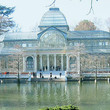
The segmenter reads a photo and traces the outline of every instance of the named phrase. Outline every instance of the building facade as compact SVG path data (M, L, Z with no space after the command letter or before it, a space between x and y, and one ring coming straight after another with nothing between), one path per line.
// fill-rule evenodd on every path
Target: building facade
M81 72L92 72L97 68L99 72L105 71L109 71L110 65L110 33L105 31L98 30L94 31L70 31L65 17L59 8L50 8L49 11L44 14L41 20L39 27L40 31L38 32L33 32L25 33L21 32L15 33L6 33L0 43L1 47L0 54L0 72L17 72L19 68L20 72L39 72L41 71L46 72L50 72L58 71L70 73L75 73L79 74Z

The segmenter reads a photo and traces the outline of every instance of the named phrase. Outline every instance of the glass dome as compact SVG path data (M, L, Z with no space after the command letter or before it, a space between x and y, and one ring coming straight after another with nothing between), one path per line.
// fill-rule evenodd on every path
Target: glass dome
M60 27L66 27L67 28L68 27L66 19L62 12L58 9L60 8L50 8L49 11L44 14L42 18L39 26L40 28L45 27L53 26ZM41 28L41 30L42 30L42 29Z

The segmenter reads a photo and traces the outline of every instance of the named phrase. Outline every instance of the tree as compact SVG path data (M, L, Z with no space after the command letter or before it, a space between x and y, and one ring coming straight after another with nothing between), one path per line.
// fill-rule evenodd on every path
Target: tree
M56 0L52 0L52 3L48 6L53 6L51 5L55 4ZM93 0L89 0L91 1L91 6L90 11L94 9L92 9ZM79 0L82 1L84 0ZM94 0L97 1L99 0Z
M109 17L106 21L106 23L109 33L110 31L110 19Z
M96 30L103 30L104 23L103 23L102 19L95 17L94 16L93 21L94 25L96 26Z
M92 12L94 12L93 7L93 0L90 0L91 4L90 2L91 5L89 11L87 15L88 15ZM52 6L53 5L54 7L57 0L52 0L52 2L48 7ZM83 1L85 0L81 0L79 1ZM94 0L97 1L99 0Z
M14 11L15 7L8 7L0 5L0 35L1 35L6 32L10 30L10 28L14 27L15 24L11 17L8 16L11 15Z
M38 32L39 31L38 24L36 22L35 26L32 27L32 32Z
M18 45L15 45L14 50L15 51L10 54L12 55L9 55L10 59L12 58L13 60L13 62L11 62L11 66L13 67L14 71L18 73L18 83L20 83L20 76L21 70L23 66L23 64L22 59L23 61L22 57L23 53L23 49Z
M17 23L11 31L12 32L21 32L21 28Z
M80 67L81 67L81 56L82 54L85 54L85 51L87 51L85 50L85 45L83 43L79 43L76 46L73 46L73 47L68 47L68 49L71 49L72 50L72 53L69 56L71 58L71 61L68 62L71 62L72 65L71 66L73 69L72 71L74 71L75 70L75 72L77 71L79 75L81 71L81 68ZM72 58L74 58L73 60ZM75 67L73 68L73 66ZM74 64L74 65L73 65ZM71 70L71 69L70 69ZM78 70L78 71L77 70Z
M77 26L73 29L77 31L78 29L78 31L83 30L96 30L96 27L93 22L86 20L81 21L78 25L75 25Z

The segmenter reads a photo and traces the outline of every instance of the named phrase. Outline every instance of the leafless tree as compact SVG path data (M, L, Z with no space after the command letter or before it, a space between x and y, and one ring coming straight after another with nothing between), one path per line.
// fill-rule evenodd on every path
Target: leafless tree
M109 17L106 21L106 24L109 31L110 33L110 19Z
M102 27L103 29L103 25L104 25L102 20L100 18L96 18L96 16L93 20L94 25L96 26L96 30L101 30Z
M86 14L89 15L92 11L94 14L93 6L93 2L94 0L91 0L90 1L90 8L88 13ZM52 0L52 3L47 7L53 6L51 5L55 5L55 2L58 0ZM82 1L84 0L79 0ZM95 0L96 1L97 1L99 0Z
M18 73L18 83L20 83L20 74L22 69L23 63L22 64L23 59L22 58L23 53L23 49L18 45L15 46L15 51L11 53L12 54L8 56L11 57L13 61L13 63L12 61L10 65L12 65L14 69L14 71Z
M14 32L21 32L21 27L17 24L9 31Z

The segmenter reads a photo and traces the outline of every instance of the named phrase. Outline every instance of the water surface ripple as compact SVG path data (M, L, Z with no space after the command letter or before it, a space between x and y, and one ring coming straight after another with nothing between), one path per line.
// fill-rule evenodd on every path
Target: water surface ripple
M21 84L19 85L15 83L7 84L0 84L0 110L37 110L40 108L50 106L63 105L74 104L74 105L79 107L80 109L81 110L110 110L110 84L106 82L102 81L98 81L97 83L91 82L84 82L81 84L80 84L77 82L43 82L31 83Z

